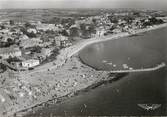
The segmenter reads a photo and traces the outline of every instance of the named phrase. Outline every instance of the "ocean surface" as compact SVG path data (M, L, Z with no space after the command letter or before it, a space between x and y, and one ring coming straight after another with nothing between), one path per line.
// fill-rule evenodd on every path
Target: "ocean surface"
M166 89L167 83L167 68L165 67L155 71L144 72L130 73L126 76L121 79L106 85L103 85L95 89L83 93L69 99L58 104L52 105L49 108L45 107L33 113L32 112L28 113L27 117L35 117L39 116L43 117L47 116L66 115L66 116L75 115L109 115L167 115L167 93ZM108 41L94 44L88 46L81 51L79 56L83 62L97 69L104 70L112 70L135 69L148 68L153 67L163 62L167 63L167 28L163 28L161 29L155 30L140 34L136 36L126 37L121 39ZM138 104L160 104L161 106L154 110L146 110L138 106ZM123 67L123 64L126 64L127 68Z

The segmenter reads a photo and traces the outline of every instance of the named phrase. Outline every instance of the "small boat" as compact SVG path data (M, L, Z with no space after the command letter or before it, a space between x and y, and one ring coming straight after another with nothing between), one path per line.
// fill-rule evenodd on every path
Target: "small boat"
M160 105L162 104L136 104L143 109L147 110L148 111L157 109L162 106Z
M111 65L112 65L112 62L106 64Z
M129 70L133 70L132 66L131 68L130 66Z
M102 60L102 63L106 63L107 61L106 60Z
M129 68L127 64L124 64L122 65L124 69L128 69Z
M116 67L116 64L113 64L113 67Z

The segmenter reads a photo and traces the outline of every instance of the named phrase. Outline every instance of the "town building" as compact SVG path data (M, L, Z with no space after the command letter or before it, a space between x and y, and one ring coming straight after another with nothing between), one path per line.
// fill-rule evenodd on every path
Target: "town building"
M68 37L60 35L60 36L55 37L55 45L58 47L67 47L72 45L71 41L68 39Z
M42 48L41 53L43 55L47 57L51 55L52 53L53 48Z
M106 30L103 28L101 27L96 30L96 35L97 37L101 37L104 36L105 32L106 34Z
M33 39L29 39L21 40L20 45L20 47L23 47L24 49L30 47L36 46L40 46L41 45L43 41L41 40L39 39L41 38L31 38Z
M65 40L61 41L61 47L63 47L63 48L71 46L72 44L70 40Z
M19 40L26 40L30 38L28 36L23 34L23 36L22 34L19 38Z
M29 28L27 31L27 32L36 34L37 32L37 30L32 28Z
M0 57L1 55L2 59L6 59L10 57L18 57L22 56L21 50L19 48L15 47L10 47L8 48L1 48L0 51Z
M39 61L40 60L32 59L28 59L30 60L26 60L22 62L22 67L29 68L35 67L36 66L40 64Z

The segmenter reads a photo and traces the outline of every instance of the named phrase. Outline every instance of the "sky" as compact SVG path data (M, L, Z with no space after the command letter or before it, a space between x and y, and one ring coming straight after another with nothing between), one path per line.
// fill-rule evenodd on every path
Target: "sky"
M31 8L29 9L36 8L136 8L143 9L141 8L150 9L166 9L167 7L167 0L0 0L0 9L21 8Z

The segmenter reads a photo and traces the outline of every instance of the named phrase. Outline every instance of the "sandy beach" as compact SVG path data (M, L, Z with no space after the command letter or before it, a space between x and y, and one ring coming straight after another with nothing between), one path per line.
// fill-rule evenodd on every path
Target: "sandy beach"
M9 70L1 74L0 73L1 80L5 80L3 84L0 89L1 96L0 99L5 98L4 102L0 102L2 107L0 111L0 115L5 116L11 116L15 113L19 115L24 113L20 112L26 112L29 110L31 111L33 107L37 105L40 106L46 106L48 100L54 99L54 103L56 103L59 101L55 99L60 99L64 96L70 97L72 95L76 92L84 89L92 85L105 80L110 80L116 78L117 74L108 75L113 71L98 71L82 63L79 59L77 53L85 47L90 44L108 40L117 39L123 39L119 37L123 37L128 36L153 30L167 26L167 24L163 24L161 25L155 26L145 29L138 30L133 33L122 33L113 35L109 35L104 37L88 39L89 40L83 40L72 46L68 48L61 50L60 54L55 61L46 64L42 66L37 67L34 71L26 72L16 72ZM155 70L165 66L165 64L163 64L152 70ZM115 71L112 73L119 73L124 71ZM10 78L5 78L7 76ZM128 72L130 71L125 71Z

